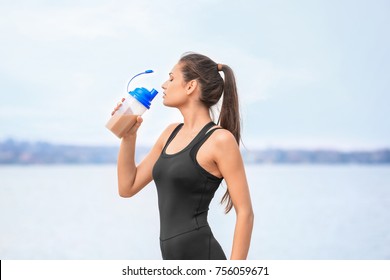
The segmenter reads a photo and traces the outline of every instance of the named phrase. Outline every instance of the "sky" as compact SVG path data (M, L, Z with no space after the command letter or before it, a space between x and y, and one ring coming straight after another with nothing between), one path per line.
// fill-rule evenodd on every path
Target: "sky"
M306 1L302 0L246 1L221 0L179 1L135 1L129 0L107 1L40 1L36 0L24 1L0 1L0 141L8 139L89 145L119 145L120 141L105 126L116 103L125 96L127 83L132 76L147 69L153 69L155 73L139 77L130 87L143 86L161 91L144 116L144 122L139 130L138 143L150 146L169 123L183 121L177 109L163 107L161 84L168 78L168 74L183 53L190 51L205 54L217 62L229 65L235 72L239 93L243 128L242 135L244 146L251 148L298 148L373 149L390 147L390 120L388 116L390 79L390 37L388 33L390 25L390 2L377 0L366 1L332 0Z

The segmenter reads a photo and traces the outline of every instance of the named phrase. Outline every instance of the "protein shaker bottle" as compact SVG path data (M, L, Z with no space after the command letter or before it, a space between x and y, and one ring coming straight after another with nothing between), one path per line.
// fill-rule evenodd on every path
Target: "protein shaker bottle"
M138 115L142 115L146 110L150 108L151 102L158 93L154 88L150 91L143 87L139 87L129 92L128 89L130 82L136 77L143 74L153 73L153 70L147 70L140 73L131 78L127 86L128 94L122 104L116 112L112 116L107 123L106 126L109 130L115 134L118 138L122 138L125 132L127 132L134 124Z

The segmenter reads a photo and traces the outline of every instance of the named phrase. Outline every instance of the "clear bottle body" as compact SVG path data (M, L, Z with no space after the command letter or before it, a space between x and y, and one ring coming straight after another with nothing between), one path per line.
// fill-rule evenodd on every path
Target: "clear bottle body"
M122 138L125 133L135 124L137 116L141 115L148 109L131 95L128 95L118 110L111 117L107 122L106 127L119 138Z

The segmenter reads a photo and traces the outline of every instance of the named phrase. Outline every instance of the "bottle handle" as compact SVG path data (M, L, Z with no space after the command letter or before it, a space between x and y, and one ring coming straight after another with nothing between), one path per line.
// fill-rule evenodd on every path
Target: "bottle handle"
M155 71L151 70L144 70L146 71L137 74L131 78L127 85L127 92L129 92L128 88L132 80L136 77L140 75L145 74L153 73Z

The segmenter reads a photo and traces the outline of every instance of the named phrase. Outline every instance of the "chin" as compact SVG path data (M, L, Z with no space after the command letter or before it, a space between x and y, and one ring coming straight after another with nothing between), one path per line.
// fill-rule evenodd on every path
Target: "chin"
M175 104L171 104L164 99L163 101L163 105L167 107L177 107L173 105Z

